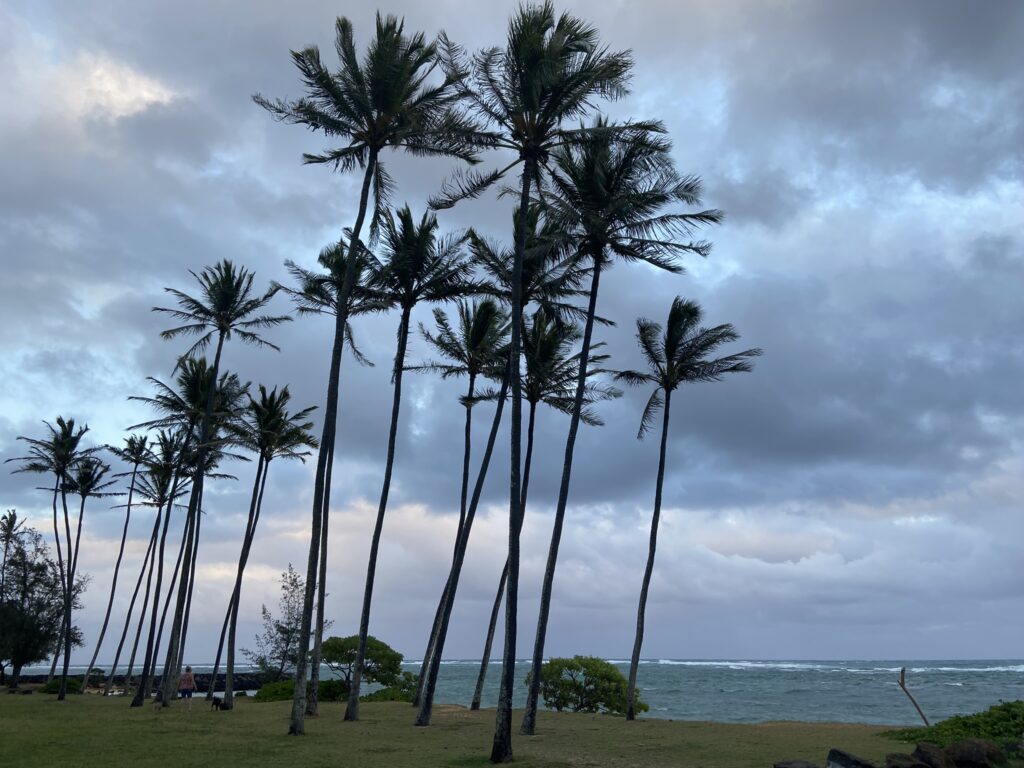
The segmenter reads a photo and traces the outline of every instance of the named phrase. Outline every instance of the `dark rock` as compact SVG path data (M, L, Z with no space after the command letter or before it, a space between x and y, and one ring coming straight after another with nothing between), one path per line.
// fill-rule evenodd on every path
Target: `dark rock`
M773 768L820 768L817 764L802 760L784 760L774 763Z
M946 747L946 753L957 768L991 768L1006 762L1006 758L1001 749L993 742L981 739L965 739Z
M917 760L930 768L955 768L955 764L952 760L942 748L934 744L927 742L919 742L912 754Z
M885 768L931 768L927 765L911 755L902 753L891 753L886 755Z
M877 768L874 764L868 761L841 750L833 748L829 752L827 758L827 768Z

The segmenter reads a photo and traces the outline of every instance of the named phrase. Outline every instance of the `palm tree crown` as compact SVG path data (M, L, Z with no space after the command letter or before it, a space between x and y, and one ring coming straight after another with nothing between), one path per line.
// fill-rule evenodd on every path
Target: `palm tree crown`
M474 301L460 300L457 307L457 327L453 327L446 313L438 307L433 312L437 330L435 334L420 325L420 333L430 346L449 362L430 362L416 368L440 372L443 379L466 375L475 377L482 375L492 378L500 377L503 373L507 359L506 341L509 333L508 314L491 298Z
M280 389L274 388L268 392L267 388L260 384L258 400L249 395L249 402L245 412L245 419L235 428L241 445L261 455L266 462L277 457L296 458L303 461L310 454L308 449L317 448L318 442L309 431L314 427L308 416L317 408L312 406L294 413L287 411L291 396L287 386Z
M719 381L728 373L752 371L751 358L762 355L762 350L755 348L717 358L709 357L721 345L735 341L740 337L731 324L724 324L712 327L701 327L702 311L697 302L676 297L672 304L664 330L661 325L646 319L637 319L637 340L643 356L650 367L649 373L628 370L617 373L617 378L631 385L655 384L656 388L649 398L642 415L638 438L644 437L652 425L654 417L664 404L664 397L686 383Z

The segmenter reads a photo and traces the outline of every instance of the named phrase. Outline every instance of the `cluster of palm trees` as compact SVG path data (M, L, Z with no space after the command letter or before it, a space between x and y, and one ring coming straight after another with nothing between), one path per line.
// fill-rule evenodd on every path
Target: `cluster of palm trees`
M287 262L294 284L254 292L252 273L225 261L196 274L198 295L168 289L178 306L158 309L181 323L162 335L199 338L179 362L173 385L152 380L157 394L145 399L161 416L140 426L155 432L131 437L117 455L131 466L125 532L133 502L156 509L152 532L116 653L116 669L142 583L146 582L128 668L131 677L139 647L143 648L134 706L148 695L172 601L161 694L168 701L180 674L200 537L204 483L225 459L255 453L256 467L248 518L219 644L226 649L226 707L231 707L235 636L243 575L257 526L270 463L276 457L301 458L316 449L310 536L290 733L302 734L306 715L316 715L325 609L328 529L344 349L362 362L349 322L359 315L397 310L399 318L391 380L393 398L381 492L370 547L355 661L345 719L356 721L373 598L377 555L386 518L402 401L403 374L408 370L467 378L459 518L450 568L427 640L416 699L416 725L429 725L440 660L477 509L507 401L510 419L508 551L491 614L474 706L478 707L501 603L505 606L503 661L491 760L504 762L512 757L512 687L516 651L521 534L530 480L538 406L544 404L566 415L569 421L551 541L543 580L523 734L535 731L540 677L558 553L568 502L579 423L598 425L597 403L619 396L594 326L611 322L597 314L599 287L616 261L641 262L678 274L683 256L708 254L710 243L693 238L696 230L722 220L718 209L699 210L702 183L675 170L665 129L658 121L612 123L598 113L598 102L626 95L632 56L603 46L594 27L545 3L520 7L510 20L506 45L470 53L442 34L435 41L405 30L402 20L378 15L374 38L360 57L348 19L336 23L337 69L327 68L315 46L291 53L306 92L295 100L254 97L277 120L304 126L337 142L336 147L303 156L304 162L363 173L355 220L319 257L319 272ZM677 299L664 326L638 321L638 341L652 371L614 374L629 384L652 383L656 388L643 414L641 435L662 408L663 426L650 551L642 588L630 684L631 698L642 640L644 609L655 553L671 395L681 384L748 370L756 349L712 360L715 347L738 338L729 325L703 328L696 304ZM311 436L310 408L291 413L287 388L251 390L221 366L225 343L232 338L276 350L259 332L291 319L264 311L277 291L291 297L298 314L330 314L335 320L320 439ZM60 420L47 440L35 442L23 469L53 473L54 522L64 493L100 494L105 466L78 445L83 430ZM479 165L489 153L498 159L496 170L457 169L421 214L389 205L397 189L383 162L396 150ZM508 246L473 231L443 236L435 212L502 187L514 172L512 227ZM419 329L438 359L410 365L406 352L417 305L455 302L454 317L434 307L435 329ZM491 401L494 412L475 478L472 471L474 412ZM172 514L185 495L180 549L165 589L165 551ZM65 502L67 584L74 578L77 557ZM123 536L100 642L105 634L124 545ZM91 482L76 477L86 465L94 468ZM213 344L212 363L201 356Z

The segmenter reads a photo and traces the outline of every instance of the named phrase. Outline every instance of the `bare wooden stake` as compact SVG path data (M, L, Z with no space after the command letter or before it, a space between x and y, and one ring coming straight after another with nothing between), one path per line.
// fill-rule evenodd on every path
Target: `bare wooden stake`
M909 690L906 685L906 667L901 667L901 669L898 683L900 687L908 697L913 704L924 723L926 727L930 727L930 723L916 700Z

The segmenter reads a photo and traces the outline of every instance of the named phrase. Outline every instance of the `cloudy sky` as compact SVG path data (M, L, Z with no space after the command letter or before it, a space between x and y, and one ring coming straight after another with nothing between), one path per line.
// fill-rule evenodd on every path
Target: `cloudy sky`
M638 367L632 329L638 314L660 321L676 294L698 299L712 322L733 322L746 345L765 349L754 373L683 391L674 408L661 536L643 655L655 658L1020 658L1024 624L1024 340L1024 53L1024 5L1015 2L951 3L688 2L559 3L595 23L610 46L635 51L633 93L605 110L614 118L662 119L671 132L679 169L704 178L707 204L727 211L711 256L675 278L638 266L617 266L603 283L599 310L619 324L601 333L617 367ZM88 423L95 442L119 442L126 427L149 416L126 396L148 393L146 376L168 379L181 345L158 339L166 320L149 311L167 286L190 290L188 271L228 257L254 270L261 285L286 278L284 259L307 264L353 220L357 179L300 164L300 154L327 146L318 135L274 122L250 100L251 93L293 97L302 93L287 51L316 43L331 62L334 16L349 14L362 47L372 26L372 3L174 2L0 2L0 458L20 455L17 435L35 435L59 413ZM629 655L652 502L658 442L634 439L646 392L600 406L607 426L581 431L547 648L550 654ZM450 554L458 503L462 383L410 375L405 397L391 505L385 525L371 632L418 659ZM395 316L354 326L376 369L346 365L332 514L329 611L339 635L355 632L384 453L390 395L388 376ZM243 597L242 646L257 629L260 602L276 603L279 572L306 559L312 468L275 464ZM210 487L188 658L209 660L233 574L253 467ZM476 657L502 561L507 525L507 474L495 470L474 532L446 656ZM224 363L248 381L290 385L297 405L322 404L331 332L329 322L303 319L268 334L281 353L229 345ZM567 419L543 412L523 547L522 649L531 643ZM405 15L408 28L448 34L469 48L500 44L512 2L396 2L381 9ZM91 645L102 614L123 513L101 501L86 512L81 565L93 578L81 621ZM399 200L420 210L452 166L392 155ZM510 202L490 196L441 215L448 232L473 224L508 240ZM47 496L8 466L0 475L0 509L15 508L48 533ZM132 525L124 581L134 581L151 519L141 510ZM409 357L422 360L425 346L416 338ZM507 473L506 439L495 461Z

